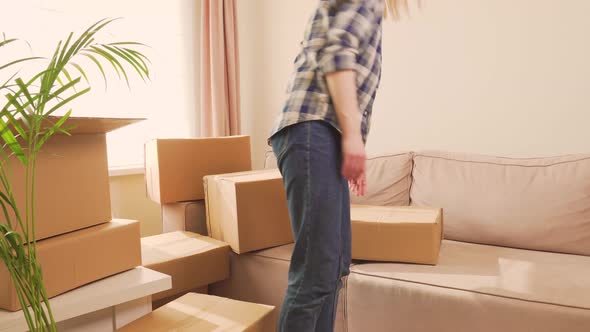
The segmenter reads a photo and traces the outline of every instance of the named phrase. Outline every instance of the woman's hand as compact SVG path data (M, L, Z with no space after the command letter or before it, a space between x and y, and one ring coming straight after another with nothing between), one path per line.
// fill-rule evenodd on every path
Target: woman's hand
M358 135L346 136L342 136L342 154L343 156L341 173L349 182L350 187L355 194L362 197L365 193L366 187L366 158L365 147L359 133Z
M366 178L367 177L363 176L360 181L349 181L349 186L353 193L358 196L364 196L366 193Z

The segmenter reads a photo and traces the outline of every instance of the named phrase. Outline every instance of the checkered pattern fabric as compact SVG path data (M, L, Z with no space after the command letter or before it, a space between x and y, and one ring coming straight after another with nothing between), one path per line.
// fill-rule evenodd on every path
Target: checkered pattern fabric
M381 53L382 25L384 6L384 0L321 0L318 6L307 25L304 40L301 44L301 49L295 60L295 69L288 86L286 100L271 133L271 136L286 127L297 123L314 120L323 120L340 130L325 78L326 73L344 70L356 70L357 76L359 111L362 118L361 133L365 142L369 130L372 108L381 75Z

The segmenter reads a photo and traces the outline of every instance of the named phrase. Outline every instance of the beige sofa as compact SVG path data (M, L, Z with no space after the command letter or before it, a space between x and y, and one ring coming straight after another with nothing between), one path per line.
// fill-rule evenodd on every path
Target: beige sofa
M590 154L541 159L515 159L435 152L420 152L378 157L368 160L368 179L369 191L366 197L353 199L353 203L384 205L409 205L443 207L445 215L445 236L439 266L430 266L369 262L355 262L340 298L337 331L394 331L407 332L430 331L451 332L462 331L495 332L501 331L562 332L590 332ZM231 255L231 279L210 287L210 293L237 299L280 306L285 289L288 266L292 246L288 245L244 255ZM266 164L271 167L277 164L270 153Z

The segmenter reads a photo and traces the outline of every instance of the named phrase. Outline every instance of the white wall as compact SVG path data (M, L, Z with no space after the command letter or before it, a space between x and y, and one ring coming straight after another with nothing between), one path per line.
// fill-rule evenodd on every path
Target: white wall
M30 42L32 50L24 43L15 44L9 48L3 48L0 54L0 65L11 59L29 55L50 56L58 41L65 38L70 31L80 32L101 18L123 17L101 33L100 41L138 41L150 45L144 51L151 61L151 81L145 84L139 80L132 80L132 90L116 80L116 74L107 68L107 74L111 79L105 93L102 79L94 67L90 67L93 91L83 97L75 105L73 115L81 116L150 117L149 121L108 134L109 163L113 166L143 165L143 141L155 137L182 137L198 135L198 125L199 86L198 73L199 65L200 1L184 0L159 1L125 0L82 1L78 0L22 0L16 1L0 0L0 33L5 32L8 38L16 37ZM142 236L157 234L162 231L160 206L146 198L144 175L138 174L113 177L110 180L113 217L140 220ZM38 71L44 63L39 63Z
M0 33L5 32L8 37L15 37L31 42L31 51L23 42L0 51L0 62L9 57L32 55L50 57L59 40L64 40L70 32L80 33L97 21L104 18L122 18L104 29L97 37L97 42L134 41L145 43L150 47L141 49L151 60L151 81L143 83L134 71L130 69L131 90L119 79L110 65L104 67L110 82L106 92L101 74L91 61L83 57L76 59L89 73L93 90L73 104L73 116L145 117L150 120L109 134L109 165L114 166L135 166L143 164L143 145L146 140L156 137L186 137L198 134L199 76L200 1L184 0L155 1L133 0L113 0L91 1L69 0L22 0L16 1L0 0ZM27 67L38 65L36 69L40 71L45 62L27 63ZM5 71L6 76L13 71Z
M152 201L146 196L146 188L144 174L135 174L133 175L114 176L110 177L110 188L112 213L115 218L136 220L140 220L141 235L142 237L160 234L162 231L162 225L161 208L159 204Z
M238 6L238 31L239 35L242 125L243 132L252 136L253 167L258 168L263 166L264 152L267 147L266 140L271 129L275 115L281 108L288 77L292 67L292 63L302 37L307 17L311 12L317 1L313 0L242 0L237 2Z
M368 145L369 154L376 154L413 149L439 149L516 156L532 156L590 152L590 71L590 40L587 36L590 26L587 14L590 10L590 1L574 0L559 2L547 0L444 0L430 1L426 0L421 11L412 10L412 15L399 22L386 22L384 28L384 59L383 78L374 111L373 126ZM271 0L239 1L242 93L242 109L246 132L253 135L255 167L261 166L266 137L284 97L284 91L304 25L316 4L317 0L278 1Z

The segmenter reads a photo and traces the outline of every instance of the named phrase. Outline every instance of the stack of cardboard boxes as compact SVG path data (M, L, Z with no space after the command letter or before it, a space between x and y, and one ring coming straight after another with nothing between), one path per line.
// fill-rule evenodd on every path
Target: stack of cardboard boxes
M162 206L163 233L175 231L188 231L204 235L208 234L205 225L205 193L202 185L203 177L207 175L251 170L250 138L246 136L198 139L158 139L148 142L145 147L145 162L147 193L150 198Z
M266 331L274 329L255 329L255 322L268 321L269 310L254 304L245 304L203 295L185 294L191 290L206 293L205 285L228 278L229 274L229 250L241 254L291 243L293 239L282 177L278 170L250 171L250 144L248 137L228 137L224 138L175 140L155 140L146 145L146 176L148 196L164 206L164 231L181 230L142 239L144 266L173 276L173 290L155 296L157 306L165 306L128 327L129 331L157 331L172 330L190 322L194 328L216 323L210 319L222 316L225 322L251 322L242 326L257 331ZM442 213L441 209L362 206L352 206L353 259L436 264L442 238ZM200 220L187 221L187 207L196 204L205 210L198 213ZM245 305L243 312L229 310ZM251 316L244 314L251 311L258 314ZM197 230L201 235L185 230Z
M202 183L204 176L224 172L246 171L251 169L250 140L247 136L198 139L158 139L148 142L145 147L145 161L147 193L150 199L162 205L164 234L142 238L142 260L145 267L170 275L172 279L172 289L152 296L154 307L158 307L189 292L206 293L209 284L226 279L229 275L229 247L226 243L204 236L208 234L205 223L205 195Z
M179 312L173 308L180 306L202 314L201 306L205 306L216 314L231 314L230 321L257 331L268 331L255 326L266 325L273 307L241 303L219 298L195 295L194 293L207 293L207 285L229 278L229 252L242 253L287 244L293 241L282 178L278 171L251 171L251 154L249 137L237 136L233 137L200 139L158 139L146 144L146 180L148 197L162 205L163 211L164 234L142 238L142 258L143 266L172 276L172 290L153 295L154 307L163 307L144 319L130 325L129 329L141 329L146 326L157 327L149 330L164 330L158 321L169 324ZM186 207L198 204L204 208L200 222L187 222ZM190 324L206 324L206 319L195 313ZM175 211L174 221L167 218L172 215L166 211ZM243 307L242 312L234 312L233 308ZM190 223L202 225L196 228L191 228ZM187 322L185 314L180 321Z
M120 220L111 220L111 213L106 144L106 133L132 123L137 120L125 119L71 118L66 122L66 126L71 127L72 136L56 135L49 140L38 155L35 195L35 222L38 258L43 270L43 276L47 293L50 298L81 286L141 265L140 230L138 221ZM0 309L15 311L20 310L20 304L4 263L0 265L0 305ZM13 172L12 185L20 211L25 211L25 169L15 158L9 161ZM50 118L48 122L56 122L57 118Z
M273 308L201 295L185 294L189 292L207 293L207 285L229 278L229 251L240 254L286 244L293 242L284 188L279 170L252 171L250 139L246 136L200 139L159 139L146 144L146 184L149 197L163 206L165 234L140 239L139 222L111 219L106 143L106 133L136 121L127 119L72 118L68 122L73 136L56 135L47 143L38 159L36 198L36 236L39 259L43 269L48 296L52 297L100 279L142 265L172 276L173 289L154 295L153 300L156 307L165 305L162 309L136 323L156 327L160 316L171 317L179 314L175 307L193 308L178 317L178 322L186 322L189 315L193 324L207 324L208 318L217 315L234 315L232 322L250 328L264 325ZM353 257L358 259L436 264L442 236L442 212L437 209L393 208L357 206L352 208ZM17 160L12 160L14 193L22 211L25 197L24 170ZM15 311L20 308L15 290L11 287L0 287L0 308ZM0 285L11 285L6 267L0 265Z

